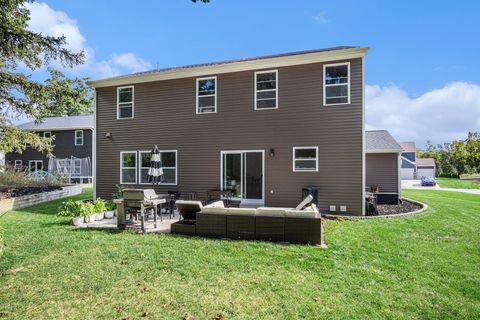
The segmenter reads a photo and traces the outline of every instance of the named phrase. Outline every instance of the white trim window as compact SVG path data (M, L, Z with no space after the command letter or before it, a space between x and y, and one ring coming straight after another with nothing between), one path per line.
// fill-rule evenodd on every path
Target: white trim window
M75 146L82 146L83 144L83 140L84 136L83 130L75 130Z
M120 184L137 184L137 151L120 151Z
M216 113L217 109L216 107L217 101L217 77L208 77L204 78L196 78L196 114L212 113Z
M46 131L44 132L43 133L43 137L46 138L51 138L52 134L50 131Z
M335 105L350 104L350 64L348 61L347 63L329 64L324 65L324 79L323 84L324 105Z
M293 147L293 172L318 172L318 147Z
M22 161L23 160L15 160L14 163L14 168L18 170L22 169L23 164Z
M161 179L160 185L177 185L177 150L163 150L159 152L162 165L163 175ZM139 184L152 184L148 180L148 174L150 163L151 151L139 151L139 167L138 178Z
M123 87L117 87L117 119L130 119L134 118L134 86L127 86Z
M263 71L255 72L255 110L259 110L278 109L278 70L270 70L268 71Z
M43 170L43 161L41 160L30 160L29 163L29 172L35 172Z

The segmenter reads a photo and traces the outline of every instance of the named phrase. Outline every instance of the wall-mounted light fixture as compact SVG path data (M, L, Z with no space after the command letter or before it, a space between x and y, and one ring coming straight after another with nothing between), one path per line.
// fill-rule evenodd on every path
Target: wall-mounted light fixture
M107 138L111 138L112 136L110 132L106 132L108 133L105 133L105 137Z
M274 148L270 148L269 152L270 158L273 158L275 155L275 149Z

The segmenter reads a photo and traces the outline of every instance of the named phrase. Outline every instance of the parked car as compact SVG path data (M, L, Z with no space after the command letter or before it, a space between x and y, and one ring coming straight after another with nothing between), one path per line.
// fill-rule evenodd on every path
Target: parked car
M425 176L421 178L421 185L424 186L436 186L436 180L432 177L425 177Z

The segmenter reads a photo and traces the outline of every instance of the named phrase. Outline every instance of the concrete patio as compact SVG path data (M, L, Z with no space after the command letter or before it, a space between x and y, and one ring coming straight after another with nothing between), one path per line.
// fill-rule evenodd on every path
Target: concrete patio
M169 217L163 217L163 222L158 219L157 224L157 228L154 227L154 223L152 219L145 221L146 233L170 233L171 228L170 226L175 222L179 221L177 214L175 218L170 219ZM112 219L104 219L100 221L96 221L89 223L85 223L77 228L88 228L111 229L117 229L117 217L113 217ZM135 231L140 232L140 220L136 220L133 224L127 226L127 230L131 230Z

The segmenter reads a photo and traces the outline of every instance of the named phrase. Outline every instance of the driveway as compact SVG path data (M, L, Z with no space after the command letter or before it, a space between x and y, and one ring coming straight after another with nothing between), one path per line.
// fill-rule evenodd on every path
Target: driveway
M415 189L432 190L436 190L453 191L480 195L480 189L463 189L447 188L443 188L438 185L431 187L433 186L421 186L421 180L402 180L402 189Z

